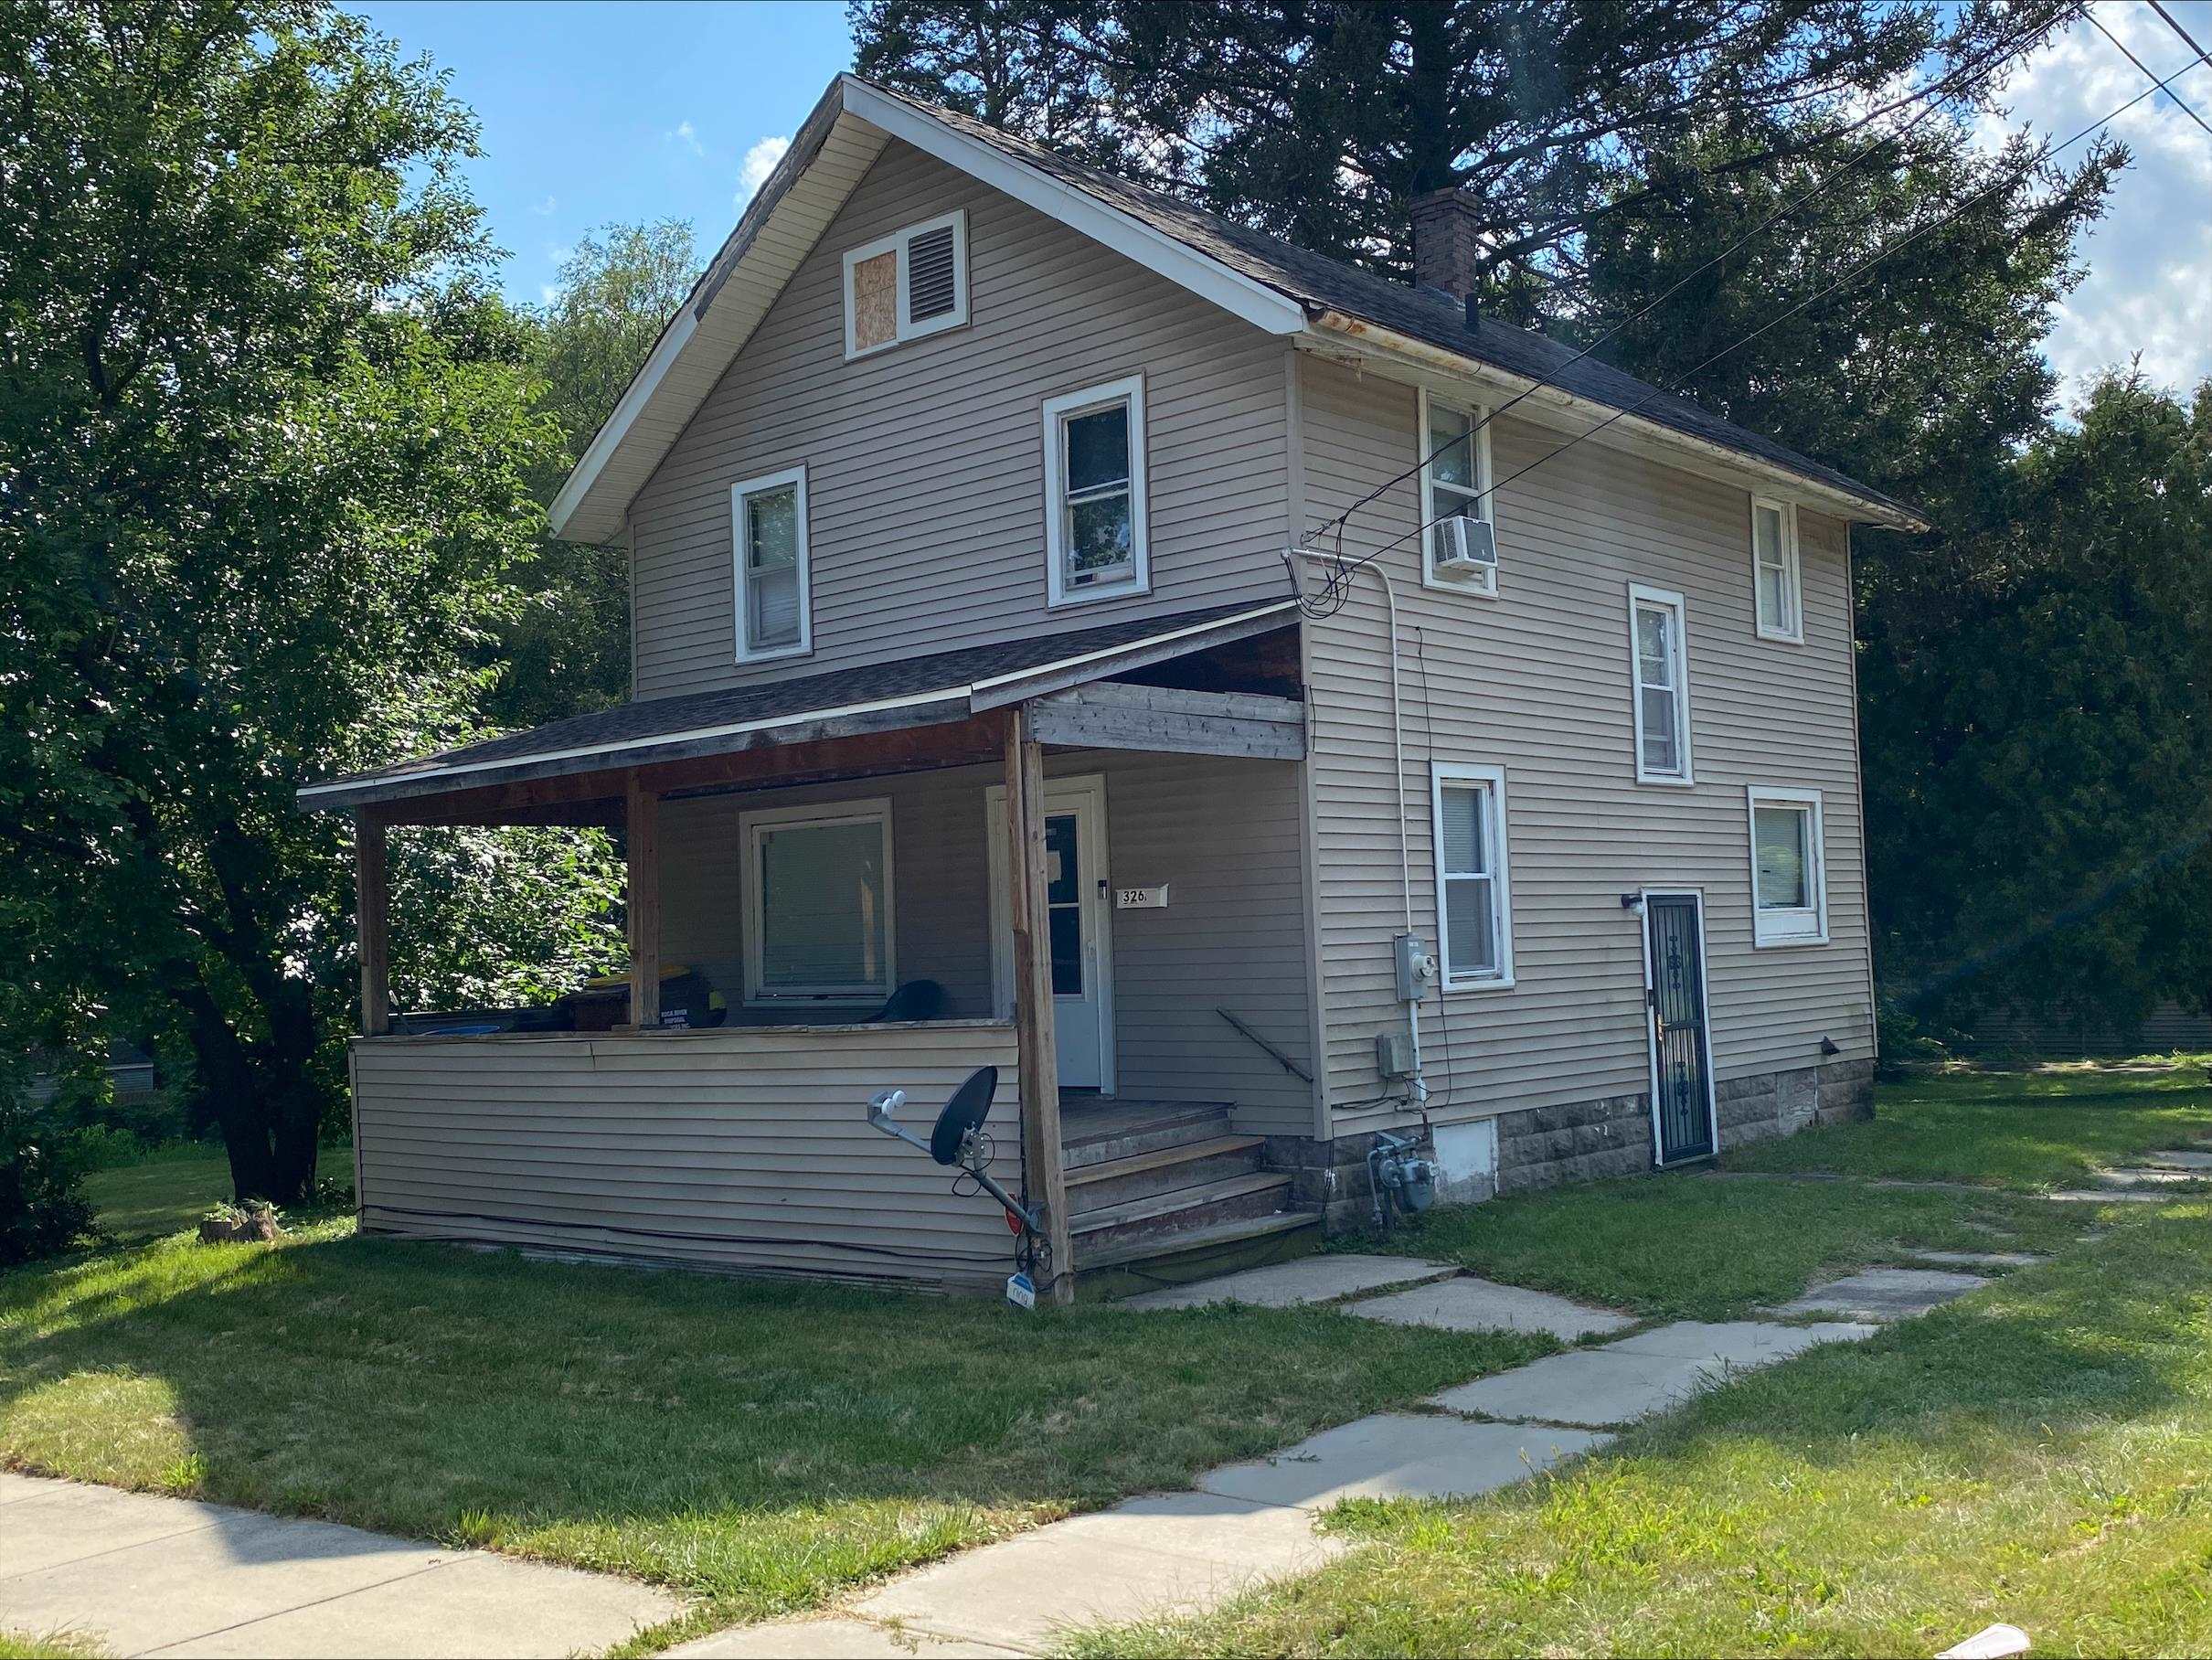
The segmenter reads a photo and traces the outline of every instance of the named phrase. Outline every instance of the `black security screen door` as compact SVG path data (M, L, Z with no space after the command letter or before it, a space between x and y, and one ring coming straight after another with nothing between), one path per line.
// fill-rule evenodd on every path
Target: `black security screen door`
M1666 1164L1709 1155L1715 1151L1708 1089L1710 1058L1704 994L1699 908L1694 896L1648 896L1646 909L1657 1101L1658 1162Z

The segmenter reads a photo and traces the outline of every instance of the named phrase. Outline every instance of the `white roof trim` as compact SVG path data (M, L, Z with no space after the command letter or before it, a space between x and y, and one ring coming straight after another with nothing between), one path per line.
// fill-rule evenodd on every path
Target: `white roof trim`
M645 363L566 481L548 510L549 529L556 537L560 536L599 475L654 395L659 384L697 329L697 315L687 299L661 337Z
M1305 329L1305 310L1299 303L1200 252L1033 165L943 123L848 74L840 78L845 109L894 136L1129 258L1271 334L1292 335Z

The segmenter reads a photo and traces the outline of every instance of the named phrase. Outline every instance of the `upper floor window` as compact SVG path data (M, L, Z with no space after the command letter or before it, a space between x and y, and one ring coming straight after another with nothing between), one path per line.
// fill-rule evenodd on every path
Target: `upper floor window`
M803 654L811 650L811 617L805 470L803 466L734 484L732 491L736 612L736 655L739 662Z
M1431 769L1438 927L1446 990L1511 986L1513 976L1504 771L1496 766L1437 763Z
M1478 411L1434 397L1423 388L1420 396L1422 454L1421 512L1429 528L1424 538L1424 581L1488 597L1496 595L1498 578L1494 537L1487 533L1467 533L1453 525L1460 518L1487 526L1492 518L1490 493L1493 486L1490 431Z
M845 355L848 359L967 323L966 212L960 208L847 251L843 256L845 314Z
M1693 782L1685 600L1680 594L1632 583L1629 590L1636 775L1639 782L1686 784Z
M1133 378L1044 400L1043 420L1049 602L1054 605L1149 591L1143 390L1142 376Z
M1794 505L1754 497L1751 504L1751 535L1757 631L1760 637L1803 644L1801 566Z
M1826 943L1828 936L1822 800L1820 792L1748 785L1755 946Z

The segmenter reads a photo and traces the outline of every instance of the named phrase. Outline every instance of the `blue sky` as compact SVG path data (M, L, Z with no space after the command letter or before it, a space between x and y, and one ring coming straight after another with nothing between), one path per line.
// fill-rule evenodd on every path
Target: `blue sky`
M587 230L612 220L688 217L707 251L726 236L743 203L833 75L851 65L851 45L842 4L501 4L473 0L384 0L358 7L384 32L452 71L452 88L481 117L485 154L473 168L473 186L510 260L505 282L515 299L539 300L567 249ZM2138 352L2155 378L2183 388L2212 372L2212 138L2163 94L2136 106L2112 128L2137 154L2106 219L2085 247L2092 273L2069 301L2047 349L2070 394L2090 373ZM2010 122L2063 139L2149 84L2091 25L2079 22L2025 65L2005 92ZM2092 0L2100 21L2162 75L2189 61L2189 52L2142 0ZM2212 0L2165 0L2185 28L2212 48ZM2212 122L2212 67L2198 64L2174 90Z

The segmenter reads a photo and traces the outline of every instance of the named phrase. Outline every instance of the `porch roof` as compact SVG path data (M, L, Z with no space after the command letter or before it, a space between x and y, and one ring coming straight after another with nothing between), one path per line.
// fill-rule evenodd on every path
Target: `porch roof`
M346 810L525 780L566 776L952 721L1119 672L1285 626L1295 619L1295 600L1257 605L1231 604L959 649L755 685L629 703L516 733L303 786L296 797L305 810Z

